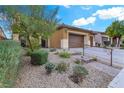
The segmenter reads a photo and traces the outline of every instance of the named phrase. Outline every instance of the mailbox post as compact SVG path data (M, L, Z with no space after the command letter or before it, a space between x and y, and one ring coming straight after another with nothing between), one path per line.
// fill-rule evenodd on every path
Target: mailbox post
M111 47L110 52L110 58L111 56L110 60L111 59L110 63L111 61L110 66L112 66L113 60L113 52L112 54L113 50Z
M113 60L113 48L111 47L109 48L110 52L109 50L110 54L110 66L112 66ZM104 45L107 46L111 46L110 41L104 41Z

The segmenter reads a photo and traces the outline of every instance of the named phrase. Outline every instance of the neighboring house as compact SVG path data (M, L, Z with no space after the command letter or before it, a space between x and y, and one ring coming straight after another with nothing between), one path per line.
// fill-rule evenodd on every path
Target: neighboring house
M95 34L95 46L104 46L104 41L110 41L110 37L103 32L94 32Z
M3 31L1 27L0 28L0 40L4 40L5 38L4 32Z
M59 25L56 32L54 32L52 36L47 40L45 40L41 39L40 42L41 47L48 48L61 48L65 49L72 48L82 48L83 46L88 47L88 46L93 47L91 46L96 46L97 44L98 43L102 45L103 45L103 42L110 39L109 38L106 34L105 36L105 33L99 32L94 31L80 28L76 27L63 24L61 25ZM19 36L16 34L17 35L12 35L14 36L13 39L15 40L19 40ZM23 38L21 41L25 41Z

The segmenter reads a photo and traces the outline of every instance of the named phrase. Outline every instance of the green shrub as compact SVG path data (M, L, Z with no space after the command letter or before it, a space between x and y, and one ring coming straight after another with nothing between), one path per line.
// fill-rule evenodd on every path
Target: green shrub
M80 64L81 63L80 60L73 61L77 64Z
M120 49L124 49L124 47L120 47Z
M51 48L50 51L51 52L55 52L57 50L55 48Z
M65 58L70 58L71 54L69 52L65 51L61 51L59 54L60 57Z
M83 67L79 65L77 67L76 65L73 69L73 75L70 77L73 82L78 83L82 82L86 75L88 75L88 71Z
M113 43L112 42L111 47L115 47L115 45L117 44Z
M52 74L50 73L54 70L55 66L53 63L47 63L45 67L47 75L48 74Z
M20 47L19 43L16 42L11 40L2 40L4 41L0 41L0 87L12 87L14 85L17 74L20 61L21 51L21 45Z
M88 71L83 67L79 65L77 67L76 65L73 69L74 74L78 76L86 76L88 73Z
M93 56L95 57L92 57L92 61L97 61L97 57Z
M124 49L124 44L121 44L120 47L120 49Z
M60 73L65 72L67 69L69 65L63 62L61 63L59 63L56 68L56 70Z
M107 46L105 45L101 48L103 48L107 49Z
M32 52L30 48L27 48L26 50L26 54L27 56L31 56Z
M53 54L58 55L60 53L57 51Z
M45 64L48 60L48 52L44 50L35 50L35 51L31 53L31 64L36 65L41 65Z
M122 44L124 44L124 40L122 40Z
M110 44L110 41L104 41L104 45L107 46L111 45Z

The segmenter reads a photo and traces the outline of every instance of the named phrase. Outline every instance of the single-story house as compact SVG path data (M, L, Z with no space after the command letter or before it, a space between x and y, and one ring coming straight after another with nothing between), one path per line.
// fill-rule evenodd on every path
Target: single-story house
M80 28L67 25L63 25L65 24L58 26L58 28L56 32L52 35L50 39L49 38L47 45L48 43L48 47L53 48L82 48L84 46L95 46L94 36L95 34L94 35L93 31L85 29Z
M48 47L57 48L80 48L84 46L87 47L87 46L94 47L92 46L97 46L97 43L101 45L99 46L104 46L104 41L108 41L110 40L109 36L104 33L106 32L101 32L89 30L76 27L67 25L60 25L58 28L58 29L49 40L49 42Z
M106 38L103 38L106 36L105 34L103 35L103 33L90 30L80 28L68 25L62 24L63 25L59 25L57 29L57 31L55 31L51 37L47 40L45 40L41 39L39 43L42 46L40 47L49 48L61 48L65 49L72 48L81 48L85 46L86 47L90 46L88 47L96 46L97 39L96 41L96 39L97 35L100 36L105 36L103 37L98 37L98 38L102 38L103 39L98 39L102 41L99 42L101 42L105 39L106 41ZM15 34L13 38L14 40L18 40L19 35ZM24 41L24 40L25 39L21 40ZM98 35L99 33L100 35Z

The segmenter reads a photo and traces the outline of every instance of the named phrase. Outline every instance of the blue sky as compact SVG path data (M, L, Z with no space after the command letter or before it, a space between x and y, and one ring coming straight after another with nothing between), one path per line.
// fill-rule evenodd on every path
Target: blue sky
M124 20L124 6L120 5L122 6L116 5L87 5L59 5L58 8L59 6L59 11L57 15L57 18L61 19L61 22L59 23L62 23L78 27L91 30L95 31L104 32L107 27L115 20ZM0 18L0 26L4 29L5 33L9 39L11 37L11 33L10 29L11 30L9 26L11 24L5 20L1 19L1 17ZM49 6L50 9L55 7L58 5L53 5L55 6ZM0 15L1 16L1 13Z
M61 23L62 23L74 26L83 28L92 30L97 31L104 32L107 26L108 26L115 20L123 20L124 18L124 6L114 5L106 5L102 6L104 5L99 6L91 5L93 6L87 5L80 5L82 6L76 5L78 6L74 5L72 6L70 5L63 5L59 6L59 12L57 16L57 17L61 19ZM49 6L52 7L56 7L54 6Z
M10 26L10 24L6 17L4 17L3 13L0 13L0 26L4 32L5 34L8 39L11 38L12 33L10 32L12 32Z

